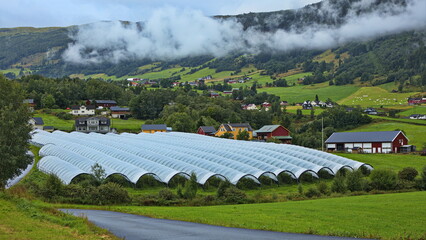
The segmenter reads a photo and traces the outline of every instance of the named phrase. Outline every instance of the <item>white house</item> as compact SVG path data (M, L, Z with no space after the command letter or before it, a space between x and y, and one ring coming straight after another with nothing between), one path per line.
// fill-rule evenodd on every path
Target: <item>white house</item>
M71 107L71 111L70 114L77 116L90 116L95 115L95 108L97 108L93 105L89 105L85 106L85 105L80 106L76 105Z
M29 120L29 124L32 125L33 129L38 129L43 130L44 121L43 120L41 117L34 117Z

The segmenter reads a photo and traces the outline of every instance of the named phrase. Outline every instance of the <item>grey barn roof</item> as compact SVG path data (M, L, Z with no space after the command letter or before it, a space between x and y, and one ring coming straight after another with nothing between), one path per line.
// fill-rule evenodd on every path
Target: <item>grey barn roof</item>
M255 131L258 133L267 133L272 132L279 127L281 126L279 125L266 125L264 126L260 129Z
M143 130L167 130L167 125L165 124L143 124L141 128Z
M200 126L201 129L206 133L212 133L216 132L216 129L212 126Z
M42 118L40 117L33 117L35 124L36 125L44 125L44 122Z
M340 132L334 133L324 142L329 143L344 143L348 142L352 143L371 142L392 142L395 138L401 131L379 131L375 132Z
M130 109L131 108L119 107L114 106L109 109L112 111L130 111Z

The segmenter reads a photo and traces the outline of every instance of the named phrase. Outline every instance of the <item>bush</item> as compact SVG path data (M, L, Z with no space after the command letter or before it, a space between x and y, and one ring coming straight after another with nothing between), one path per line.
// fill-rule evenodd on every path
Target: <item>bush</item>
M347 189L344 176L339 172L335 177L332 183L331 190L332 192L341 193L346 193Z
M322 182L324 181L320 182L317 184L317 188L320 193L324 195L329 195L330 193L330 191L328 185L324 182Z
M227 181L224 181L220 183L218 188L217 190L217 194L216 194L218 198L220 198L224 196L225 192L225 190L231 187L231 183L230 182L226 180Z
M64 187L61 181L56 175L52 174L50 174L47 178L43 185L41 186L40 191L40 195L47 200L51 201L55 200L61 195L63 191L63 187Z
M396 189L397 185L397 174L394 172L390 170L383 169L379 169L372 172L370 176L371 184L371 185L373 189L382 190L392 190Z
M127 191L124 189L119 185L115 183L110 182L102 185L98 187L95 191L92 192L92 198L94 202L100 205L118 204L122 203L126 203L130 202L130 198Z
M361 171L354 171L346 174L346 183L347 189L351 191L352 192L359 191L363 191L363 183L362 185L363 180L363 178L362 180L363 175Z
M56 115L59 119L68 120L69 120L73 119L73 115L72 115L68 113L62 112L57 113Z
M158 194L159 198L163 200L169 201L175 199L175 196L171 190L167 188L163 188L165 189L160 190Z
M422 170L422 172L419 186L420 186L421 189L426 190L426 165L425 165Z
M404 180L410 181L414 181L414 180L418 174L418 172L415 168L411 167L407 167L398 172L398 175L399 179Z
M247 200L246 194L244 192L233 186L231 186L225 190L223 197L226 203L239 204L245 203Z
M314 188L312 187L310 188L306 191L305 196L309 198L316 197L320 197L321 195L321 194L317 188Z
M183 197L186 199L191 199L195 198L197 193L198 187L197 178L195 174L196 173L192 173L190 179L186 182L184 187L183 190Z

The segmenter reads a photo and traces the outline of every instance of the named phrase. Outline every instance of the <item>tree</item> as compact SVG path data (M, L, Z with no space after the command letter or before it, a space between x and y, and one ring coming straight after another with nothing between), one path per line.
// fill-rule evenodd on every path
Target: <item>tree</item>
M98 163L95 163L91 168L93 174L96 179L100 184L103 183L106 177L105 169Z
M249 131L243 130L245 131L241 131L237 136L237 139L240 140L247 140L245 141L249 140L250 136L251 135L247 132Z
M44 94L41 99L41 106L44 108L52 108L55 104L56 102L54 97L50 94Z
M4 188L7 180L20 174L28 165L31 161L31 157L27 155L28 145L28 141L30 138L30 134L31 128L28 123L30 116L29 109L23 102L23 98L24 94L18 84L8 80L1 75L0 76L0 156L0 189Z

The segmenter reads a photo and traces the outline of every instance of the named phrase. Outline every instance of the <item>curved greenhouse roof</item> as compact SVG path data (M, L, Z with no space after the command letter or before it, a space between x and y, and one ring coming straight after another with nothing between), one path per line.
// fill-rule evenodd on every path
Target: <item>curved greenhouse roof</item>
M40 154L43 158L39 161L38 166L43 172L56 174L64 183L68 184L77 176L83 174L91 174L91 166L97 163L103 167L107 176L119 173L135 184L143 175L151 175L161 182L168 183L174 176L179 175L187 177L192 173L196 174L198 183L204 184L213 176L224 178L235 184L241 179L248 177L258 182L259 177L266 176L276 181L278 174L285 173L297 179L304 173L309 173L317 177L319 171L324 170L333 175L342 168L355 169L365 166L371 169L370 165L316 150L294 145L257 142L241 141L211 137L196 134L175 132L150 134L146 133L134 134L125 133L121 134L102 134L92 133L88 134L76 132L68 133L57 131L50 133L44 131L36 130L33 135L31 143L41 147Z

